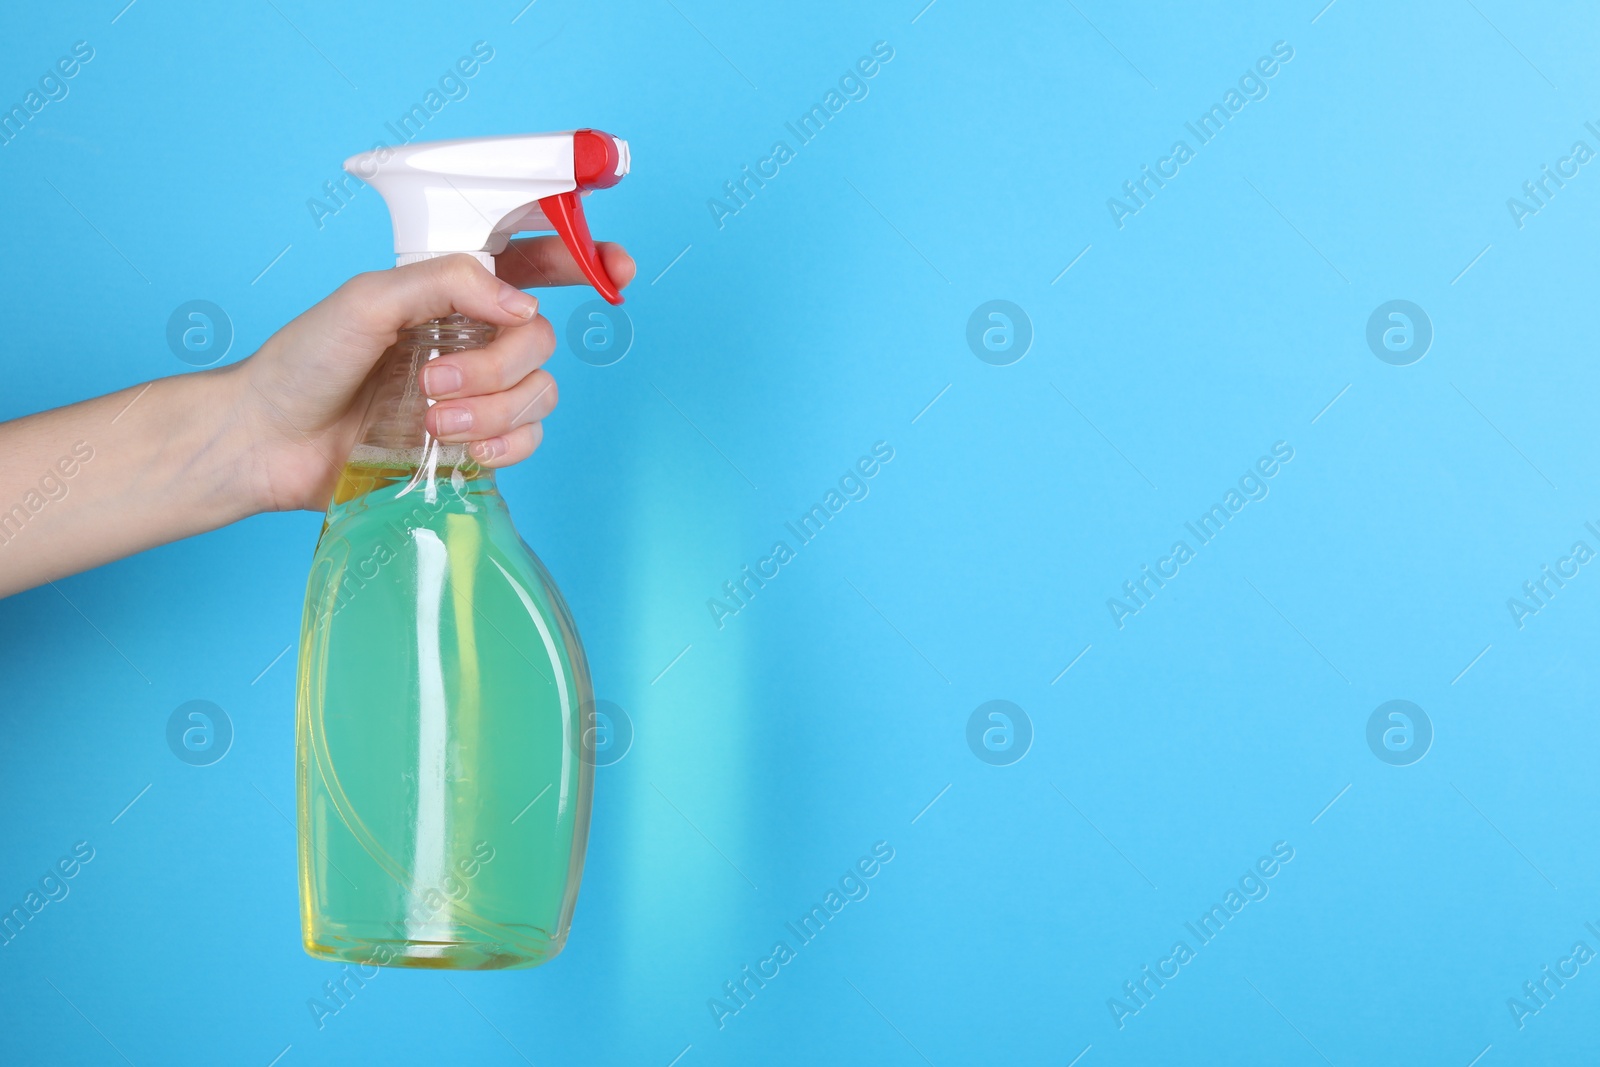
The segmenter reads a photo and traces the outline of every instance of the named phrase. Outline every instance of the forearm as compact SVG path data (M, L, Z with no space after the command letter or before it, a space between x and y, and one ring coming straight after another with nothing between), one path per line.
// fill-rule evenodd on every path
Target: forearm
M239 402L240 375L232 368L169 378L0 425L0 597L167 542L219 527L258 510L250 451Z

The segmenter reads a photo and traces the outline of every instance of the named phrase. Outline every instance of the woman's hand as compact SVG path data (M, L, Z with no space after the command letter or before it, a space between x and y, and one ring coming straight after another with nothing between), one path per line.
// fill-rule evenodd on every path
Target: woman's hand
M324 509L341 467L355 444L372 386L371 372L402 329L456 313L500 327L496 339L485 348L439 356L421 370L422 394L435 402L425 416L428 431L444 442L466 443L473 459L487 467L502 467L528 458L542 440L542 421L558 400L555 380L542 366L554 351L556 335L523 286L584 284L583 276L558 237L515 241L497 260L497 278L471 256L455 255L357 276L277 332L249 359L228 369L242 423L252 443L251 486L258 510ZM619 245L602 243L598 247L608 274L621 286L632 280L636 266Z
M404 328L458 312L501 328L495 341L484 348L439 357L426 365L420 385L435 402L426 416L428 430L445 441L467 443L476 461L495 468L526 459L540 442L540 422L557 401L554 380L541 367L555 349L554 333L523 286L582 284L582 275L558 238L515 241L498 260L496 278L471 256L451 256L357 277L277 332L250 358L225 368L165 378L0 425L0 596L269 510L323 509L359 432L377 363ZM634 278L635 264L619 246L599 245L606 272L621 286Z

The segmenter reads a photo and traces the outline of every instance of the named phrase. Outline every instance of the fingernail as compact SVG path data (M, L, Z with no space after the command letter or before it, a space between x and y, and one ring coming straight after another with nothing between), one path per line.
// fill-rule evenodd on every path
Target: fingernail
M469 453L479 462L490 462L499 454L500 450L497 438L488 441L476 442L469 447Z
M438 412L436 417L440 435L444 435L460 433L470 428L473 422L473 417L471 411L463 408L434 409Z
M464 379L460 369L452 365L427 367L423 373L423 389L430 397L440 397L456 392L462 387Z
M498 302L501 307L512 314L525 319L532 319L537 312L538 304L536 299L510 285L503 285L501 291Z

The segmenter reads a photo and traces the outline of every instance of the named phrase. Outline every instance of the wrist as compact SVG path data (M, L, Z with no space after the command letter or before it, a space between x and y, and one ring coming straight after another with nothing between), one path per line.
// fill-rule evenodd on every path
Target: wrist
M258 462L248 415L247 385L237 365L176 376L154 383L162 393L151 414L166 424L170 462L167 466L186 481L192 507L210 529L268 510L255 473Z
M326 397L282 384L276 371L282 354L273 350L276 336L247 360L215 372L218 402L229 410L229 443L225 448L234 455L236 502L248 514L273 511L324 510L343 461L350 451L355 425L348 395L337 399L338 415L329 419Z
M213 445L218 462L232 473L225 484L216 483L219 506L235 511L240 518L260 513L295 509L298 505L286 499L281 486L273 477L282 443L276 423L253 379L249 359L226 367L184 376L185 383L195 390L196 399L211 413L206 420L215 432Z

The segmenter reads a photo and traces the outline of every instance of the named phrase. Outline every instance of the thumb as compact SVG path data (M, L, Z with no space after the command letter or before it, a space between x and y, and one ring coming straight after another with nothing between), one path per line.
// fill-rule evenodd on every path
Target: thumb
M526 325L537 314L538 300L499 279L471 255L455 254L356 276L339 289L327 303L340 316L345 327L379 344L380 349L394 342L400 329L457 313L497 326Z

